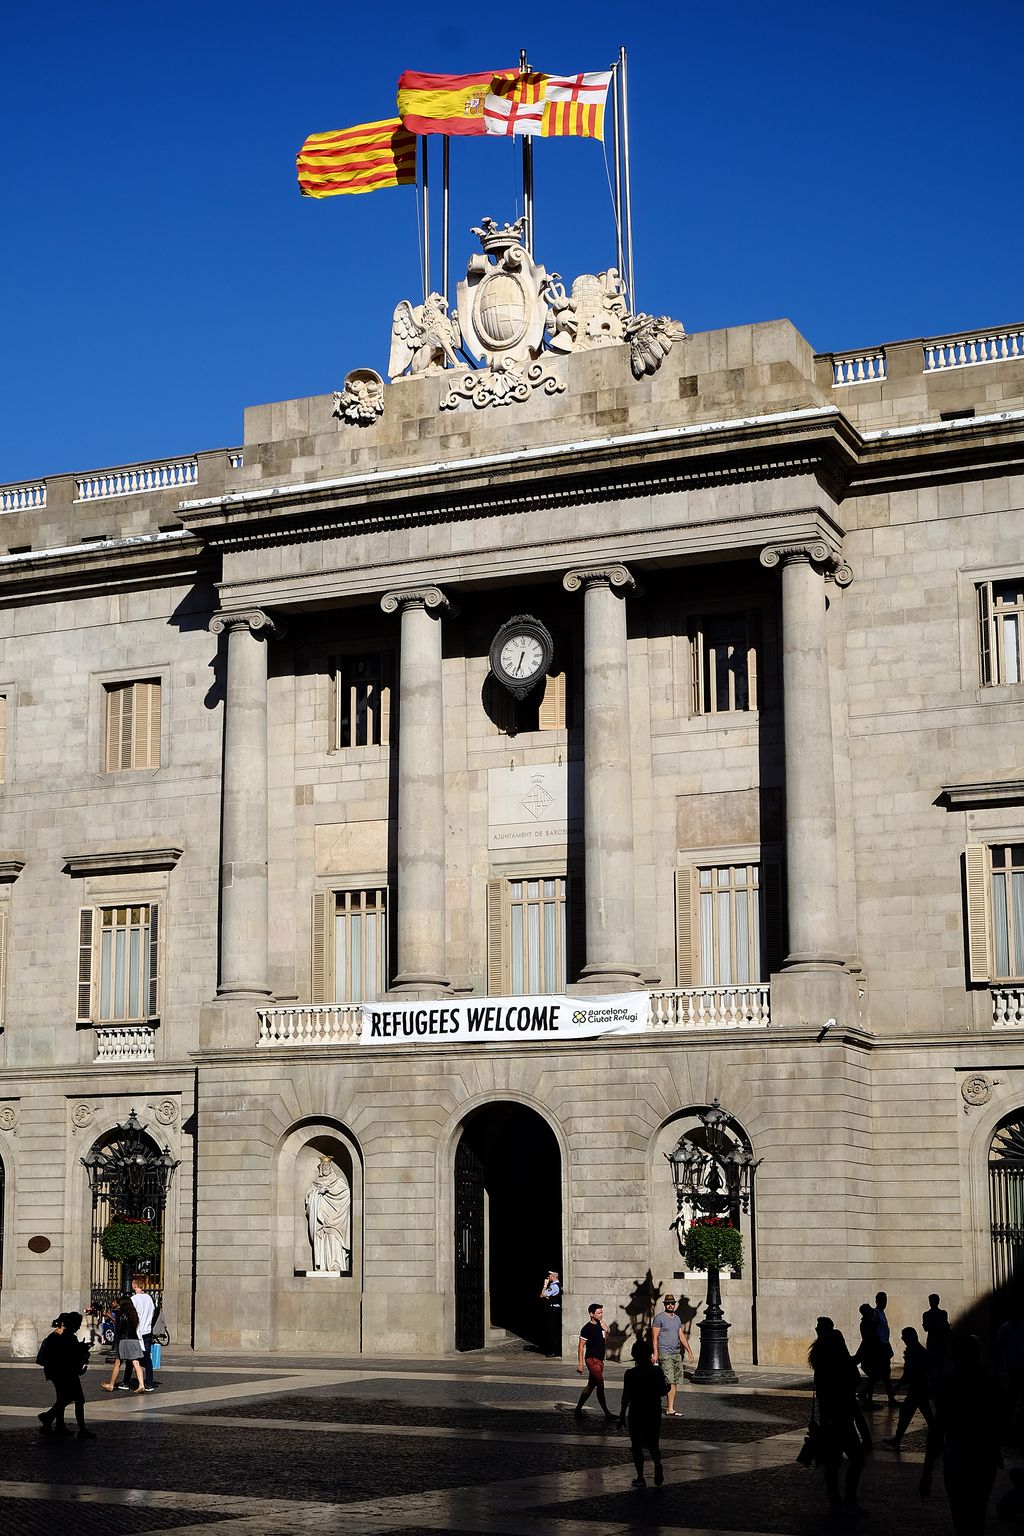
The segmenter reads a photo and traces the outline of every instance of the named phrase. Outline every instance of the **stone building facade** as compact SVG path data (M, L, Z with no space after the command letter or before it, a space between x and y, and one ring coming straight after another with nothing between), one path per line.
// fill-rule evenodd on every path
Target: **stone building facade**
M200 1346L439 1352L529 1331L544 1271L561 1268L571 1329L595 1299L626 1335L653 1295L672 1288L699 1309L704 1277L687 1275L670 1224L677 1211L665 1156L717 1094L759 1163L742 1273L724 1281L735 1359L797 1360L821 1311L852 1329L857 1304L884 1285L894 1320L914 1322L934 1289L953 1315L989 1294L1017 1253L1014 1123L1024 1115L1024 780L1020 772L1024 598L1024 340L1019 329L890 345L858 356L817 356L787 321L677 340L657 371L635 378L627 346L606 346L551 360L561 390L497 405L442 404L445 375L399 379L382 393L383 413L346 421L328 396L249 409L242 449L2 488L0 910L3 951L0 1132L4 1203L0 1331L84 1300L97 1282L97 1222L84 1158L114 1145L132 1109L170 1163L159 1277L174 1337ZM653 1020L644 1033L573 1040L368 1041L355 1003L389 988L394 1003L543 993L649 993ZM346 1268L315 1270L305 1199L322 1158L343 1173L351 1195ZM554 648L546 678L522 700L495 682L489 655L498 630L521 614L544 626Z

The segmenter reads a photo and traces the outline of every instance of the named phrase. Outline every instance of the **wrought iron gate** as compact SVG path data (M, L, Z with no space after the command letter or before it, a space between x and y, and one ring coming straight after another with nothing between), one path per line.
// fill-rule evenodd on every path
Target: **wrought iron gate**
M91 1305L101 1310L129 1289L132 1278L139 1278L159 1303L163 1293L164 1235L165 1200L170 1176L177 1164L166 1147L163 1154L132 1111L127 1121L97 1142L83 1162L89 1175L92 1197L91 1270ZM157 1242L157 1257L121 1263L106 1258L101 1239L111 1220L118 1216L133 1221L145 1221L152 1230Z
M991 1144L989 1158L989 1172L993 1285L996 1290L1024 1274L1024 1116L1018 1115L998 1128Z
M455 1161L455 1222L454 1226L455 1268L456 1348L461 1351L483 1348L484 1342L484 1172L482 1160L464 1132L457 1149Z

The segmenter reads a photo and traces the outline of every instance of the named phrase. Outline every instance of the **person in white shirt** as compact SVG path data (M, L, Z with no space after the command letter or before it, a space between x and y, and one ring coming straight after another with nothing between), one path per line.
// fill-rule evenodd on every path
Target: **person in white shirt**
M131 1288L133 1300L139 1320L138 1336L145 1349L144 1366L144 1390L148 1392L155 1390L151 1354L153 1339L153 1323L155 1312L155 1304L152 1296L146 1289L141 1281L137 1277L132 1280Z

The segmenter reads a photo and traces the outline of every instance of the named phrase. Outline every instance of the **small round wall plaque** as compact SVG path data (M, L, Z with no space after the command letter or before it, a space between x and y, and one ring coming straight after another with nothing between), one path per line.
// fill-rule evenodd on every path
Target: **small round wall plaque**
M992 1094L992 1085L989 1079L982 1074L972 1074L964 1079L961 1085L961 1094L966 1104L973 1106L981 1106L988 1102Z
M47 1252L51 1246L51 1241L45 1236L40 1235L31 1237L28 1241L27 1246L30 1251L36 1254L42 1254Z
M74 1125L78 1128L85 1128L91 1125L94 1119L94 1112L89 1104L82 1102L75 1105L71 1117Z
M17 1114L15 1109L9 1105L0 1106L0 1130L9 1131L15 1127L17 1120Z
M165 1125L172 1124L177 1118L178 1110L176 1102L171 1099L163 1099L156 1105L155 1114L158 1122Z

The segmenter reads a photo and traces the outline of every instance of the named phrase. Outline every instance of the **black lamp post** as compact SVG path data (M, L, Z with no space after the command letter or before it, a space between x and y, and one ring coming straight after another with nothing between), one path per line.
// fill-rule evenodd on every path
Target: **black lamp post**
M674 1226L680 1253L685 1256L685 1204L706 1216L725 1217L738 1206L746 1213L749 1208L750 1180L760 1161L755 1161L749 1148L727 1131L730 1118L715 1097L710 1107L697 1116L704 1130L704 1148L682 1135L672 1153L667 1154L676 1195L677 1213ZM701 1338L698 1366L693 1379L700 1384L730 1384L738 1381L729 1357L728 1336L730 1325L722 1314L719 1267L709 1266L704 1320L699 1323Z

